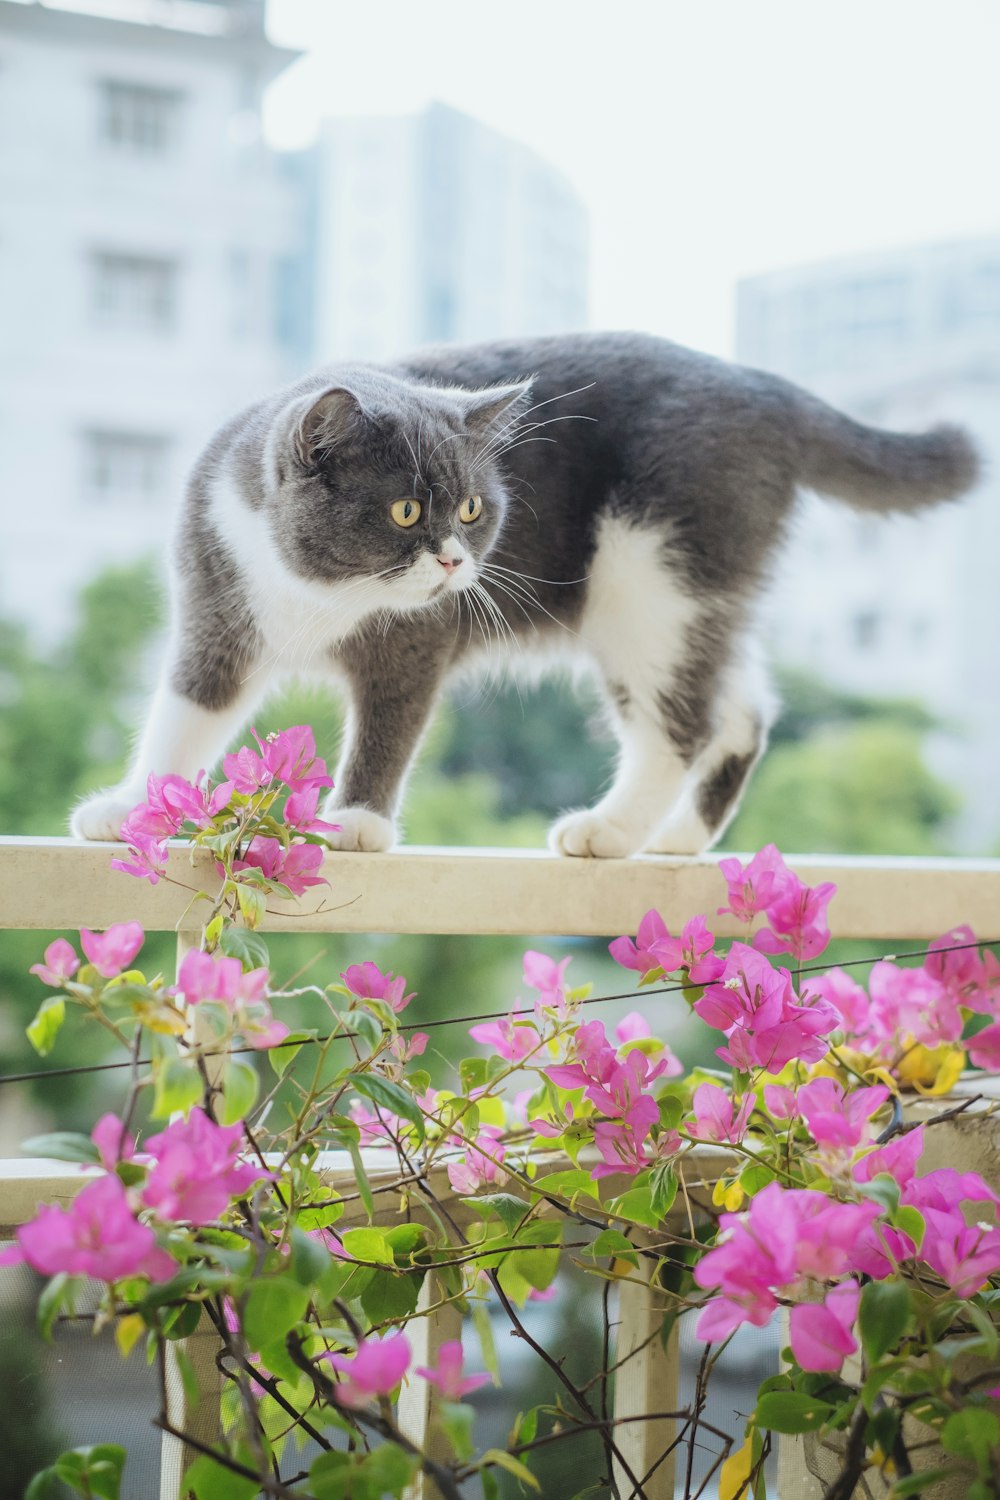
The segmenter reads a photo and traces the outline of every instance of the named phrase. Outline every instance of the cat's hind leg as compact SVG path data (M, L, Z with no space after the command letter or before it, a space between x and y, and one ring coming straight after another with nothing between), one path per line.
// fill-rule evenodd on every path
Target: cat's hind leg
M744 659L724 676L715 706L715 728L709 741L694 760L678 805L656 831L647 846L648 852L681 855L696 855L706 850L721 836L737 812L745 786L766 745L767 734L774 717L776 703L761 665Z

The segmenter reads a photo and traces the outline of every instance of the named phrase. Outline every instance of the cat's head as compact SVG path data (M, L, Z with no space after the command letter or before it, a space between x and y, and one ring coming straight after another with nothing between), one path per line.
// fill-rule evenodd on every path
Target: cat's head
M509 500L497 457L516 432L518 416L528 404L530 381L476 391L420 385L367 369L325 389L295 398L283 412L271 447L271 485L267 503L272 512L272 529L287 566L314 584L367 580L373 608L408 612L469 588L498 535Z

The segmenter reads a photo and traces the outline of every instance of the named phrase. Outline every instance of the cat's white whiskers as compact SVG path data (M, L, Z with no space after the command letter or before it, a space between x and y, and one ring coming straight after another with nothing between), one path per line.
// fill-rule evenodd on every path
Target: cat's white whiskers
M513 428L515 428L534 412L555 401L567 398L593 388L597 381L592 381L578 388L561 393L536 403L522 411L513 417L494 434L473 458L473 466L478 461L481 455Z
M489 562L488 566L494 571L510 575L520 581L527 580L552 586L561 587L573 586L587 582L591 576L589 573L577 579L569 580L556 580L527 574L522 571L508 568L494 562Z

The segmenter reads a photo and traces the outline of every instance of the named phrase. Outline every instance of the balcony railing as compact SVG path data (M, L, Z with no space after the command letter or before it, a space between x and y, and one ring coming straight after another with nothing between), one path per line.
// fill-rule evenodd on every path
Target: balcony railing
M328 855L324 871L330 883L291 908L275 907L261 925L267 931L607 937L634 930L643 912L655 906L671 926L698 912L715 913L721 891L715 857L693 861L648 857L624 861L565 860L530 851L413 849L382 855ZM200 913L189 898L217 882L209 856L178 847L171 852L170 881L151 887L110 870L111 845L56 839L0 838L0 928L11 929L101 928L125 919L139 920L147 931L176 931L180 954L198 937ZM839 887L832 918L837 937L872 940L874 957L885 940L919 945L964 922L985 939L1000 936L1000 861L886 858L792 857L788 863L808 883L831 880ZM671 1500L674 1494L674 1421L647 1418L647 1414L676 1408L677 1340L664 1350L655 1333L665 1311L657 1289L635 1279L620 1283L614 1417L632 1419L617 1429L619 1447L647 1500ZM69 1200L87 1177L62 1163L33 1160L0 1161L0 1237L34 1216L40 1203ZM205 1332L186 1341L203 1393L196 1410L187 1408L179 1379L170 1393L171 1422L207 1442L220 1435L213 1336ZM418 1364L434 1364L439 1344L458 1335L458 1313L447 1303L407 1328ZM401 1394L400 1423L416 1442L436 1456L428 1386L412 1381ZM686 1161L682 1214L709 1189L725 1157L697 1151ZM163 1439L160 1500L176 1500L186 1455L174 1438ZM810 1491L793 1451L782 1458L790 1500ZM330 1152L323 1167L332 1186L354 1184L351 1165ZM421 1475L410 1500L435 1500L432 1483ZM720 936L739 935L731 917L712 922ZM369 1162L376 1203L380 1165L376 1152ZM397 1207L390 1194L384 1218L394 1219ZM447 1201L452 1193L445 1179L437 1191ZM434 1302L433 1288L424 1285L424 1305ZM468 1211L452 1201L457 1216ZM623 1483L622 1497L636 1491Z

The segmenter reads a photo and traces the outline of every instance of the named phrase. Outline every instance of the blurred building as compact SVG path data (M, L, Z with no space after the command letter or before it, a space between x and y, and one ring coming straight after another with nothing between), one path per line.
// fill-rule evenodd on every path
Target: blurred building
M867 423L913 431L947 420L971 429L985 457L983 480L968 500L911 518L880 519L812 500L805 510L776 595L775 634L778 655L848 688L878 696L919 698L954 729L934 747L937 766L961 791L967 803L956 838L969 851L989 852L1000 840L1000 650L1000 589L996 580L1000 553L1000 238L855 258L753 278L738 287L738 359L788 376Z
M319 142L319 177L317 351L320 357L386 358L423 343L553 333L587 326L587 227L585 210L567 180L527 147L448 107L436 103L411 116L328 120Z
M270 43L264 32L264 0L84 0L45 4L0 0L0 498L4 538L0 561L0 614L22 616L50 635L66 627L75 586L105 563L162 547L187 466L223 416L303 368L308 356L310 306L303 302L306 204L301 184L260 140L262 90L297 55Z

